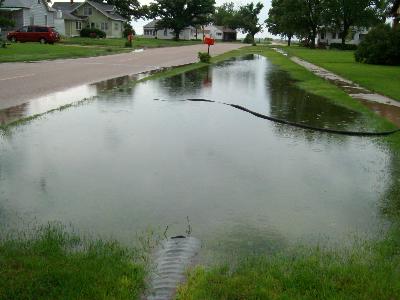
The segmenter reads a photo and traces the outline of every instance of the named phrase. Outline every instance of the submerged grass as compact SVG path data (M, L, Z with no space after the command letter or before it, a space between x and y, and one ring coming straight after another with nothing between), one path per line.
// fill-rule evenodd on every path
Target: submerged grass
M385 240L373 245L360 245L360 248L345 252L317 249L299 249L270 256L253 257L242 261L235 266L221 266L210 269L199 267L189 273L188 282L179 288L176 299L182 300L211 299L400 299L400 264L398 231Z
M145 266L141 262L137 252L123 247L115 241L107 242L100 240L90 240L84 239L69 231L64 227L58 224L50 224L36 230L31 234L20 234L16 236L0 239L0 299L138 299L145 287L144 279L146 274Z
M76 107L84 104L91 100L93 100L97 97L92 97L90 98L85 98L79 101L63 105L57 108L55 108L45 112L17 119L8 123L4 124L0 124L0 135L6 135L12 128L27 124L46 115L56 112L59 112L67 109L72 107Z

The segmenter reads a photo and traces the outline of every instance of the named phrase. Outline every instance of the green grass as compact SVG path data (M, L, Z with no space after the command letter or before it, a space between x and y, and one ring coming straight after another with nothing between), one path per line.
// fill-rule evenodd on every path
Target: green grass
M182 300L229 299L370 299L400 299L400 280L399 231L387 239L374 245L360 245L360 248L345 252L317 249L298 249L268 256L249 258L240 262L235 266L221 266L210 269L199 267L189 273L188 282L179 289L176 299Z
M284 49L291 55L297 56L322 67L361 85L362 86L370 90L387 96L400 101L400 66L387 66L373 65L358 63L355 60L353 51L323 50L300 48L302 47L285 47Z
M72 38L67 38L62 40L62 44L70 44L90 46L118 47L125 47L126 39L120 38L97 39L89 38L74 37ZM133 48L147 48L170 47L179 46L192 45L201 43L201 41L185 41L187 40L178 41L170 40L154 39L139 37L135 37L133 41Z
M112 47L105 48L101 48L73 46L65 46L60 44L48 45L50 44L28 43L13 43L5 48L0 48L0 62L15 62L30 61L49 60L67 58L89 57L96 56L113 54L122 52L125 49L111 48Z
M144 279L146 274L144 266L140 263L136 253L121 246L116 242L106 242L99 240L85 240L74 234L67 231L61 225L53 224L40 228L27 236L21 235L0 241L0 299L97 299L138 299L145 288Z

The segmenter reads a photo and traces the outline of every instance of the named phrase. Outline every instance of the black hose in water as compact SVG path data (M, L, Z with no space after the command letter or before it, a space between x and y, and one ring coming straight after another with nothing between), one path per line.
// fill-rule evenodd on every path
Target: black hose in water
M198 102L215 103L224 105L229 106L242 111L246 112L255 116L262 119L268 120L273 122L287 125L304 129L335 134L351 136L386 136L394 134L400 132L400 128L388 131L376 132L350 131L340 130L325 128L315 127L304 124L289 121L269 116L250 110L243 106L205 99L197 98L188 98L190 99L178 100L164 100L154 99L154 100L175 102L176 101L183 102L187 101Z

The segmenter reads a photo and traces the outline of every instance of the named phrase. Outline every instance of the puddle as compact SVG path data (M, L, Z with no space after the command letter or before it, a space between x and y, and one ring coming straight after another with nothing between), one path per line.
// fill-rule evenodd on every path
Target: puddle
M398 156L382 143L382 139L349 137L314 132L272 123L226 106L174 101L178 99L203 98L241 105L263 114L315 126L357 131L370 129L368 120L356 112L331 104L324 99L297 89L286 74L275 67L264 57L250 55L169 78L147 81L128 87L104 92L120 82L107 82L92 86L82 92L98 96L94 102L52 114L23 126L16 127L0 139L0 215L4 217L0 224L19 227L24 223L55 220L74 225L78 230L117 239L130 246L136 239L136 233L149 228L169 228L169 236L184 234L189 217L193 233L202 243L199 259L206 261L238 251L242 254L265 253L276 251L297 242L348 245L356 235L366 239L378 238L387 221L381 209L393 184L398 184L393 174ZM13 113L22 114L34 110L30 104ZM162 98L173 102L153 101Z
M123 76L87 85L82 85L36 98L32 99L28 102L8 108L0 109L0 124L4 125L23 118L45 113L52 110L66 105L75 103L85 99L89 99L95 97L101 93L130 83L135 80L139 80L150 75L160 70L150 72L146 72L129 76Z

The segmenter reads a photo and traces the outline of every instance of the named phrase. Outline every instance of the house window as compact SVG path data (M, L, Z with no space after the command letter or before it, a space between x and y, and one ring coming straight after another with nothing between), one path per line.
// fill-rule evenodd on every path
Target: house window
M164 29L164 36L167 36L168 34L167 29Z
M321 39L324 40L325 38L325 32L321 32Z
M41 4L41 0L37 0L37 4Z
M101 25L101 30L106 31L108 30L108 23L106 22L102 22Z
M47 15L43 16L45 17L45 24L47 27L48 23L48 16Z
M76 30L81 30L82 28L82 23L80 21L76 21L75 26L76 24Z
M34 16L30 16L30 25L34 25Z
M219 32L215 35L219 36L222 36L222 33Z
M92 15L92 7L86 6L84 8L84 15L87 16Z
M119 30L119 24L118 23L114 23L114 30Z

